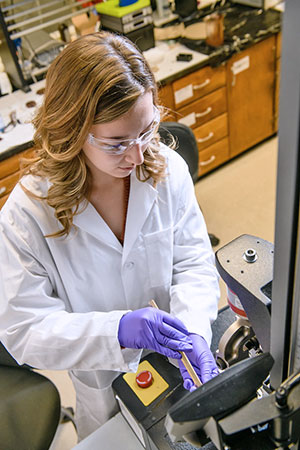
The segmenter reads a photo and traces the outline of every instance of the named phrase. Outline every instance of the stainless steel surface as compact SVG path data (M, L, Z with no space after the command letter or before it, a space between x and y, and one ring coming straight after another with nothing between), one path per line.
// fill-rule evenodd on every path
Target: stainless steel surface
M94 6L88 6L90 7L83 8L74 12L65 15L55 19L46 22L16 33L11 34L11 39L16 39L20 37L24 36L35 31L37 31L48 27L55 24L64 22L66 20L76 16L92 10Z
M280 95L279 108L279 142L275 231L275 244L274 277L272 299L271 346L271 352L276 362L271 373L272 386L278 387L282 380L286 378L295 366L290 356L296 355L296 349L300 346L299 325L299 284L300 272L298 259L299 255L299 189L300 177L299 156L300 152L299 135L300 111L300 30L299 26L300 18L299 0L289 0L286 4L283 20ZM296 363L299 369L299 351Z
M112 450L116 449L129 450L145 450L140 442L126 421L120 413L119 413L93 433L83 440L72 449L77 450L100 450Z
M61 0L55 0L30 8L26 8L26 10L13 14L9 16L5 17L5 22L7 23L13 20L15 20L25 15L26 16L34 12L39 11L46 8L49 8L49 6L52 6L56 4L61 4Z
M252 346L258 345L257 340L255 343L255 335L252 327L247 319L238 318L225 332L221 338L219 343L219 347L216 353L216 358L218 365L221 369L225 369L227 367L248 357Z
M78 5L85 3L86 3L86 0L78 0L67 5L59 8L55 8L54 10L43 13L38 14L33 17L24 20L13 24L8 26L7 28L9 32L23 27L35 22L37 22L47 18L70 10L70 8L78 7ZM78 11L81 12L81 10Z

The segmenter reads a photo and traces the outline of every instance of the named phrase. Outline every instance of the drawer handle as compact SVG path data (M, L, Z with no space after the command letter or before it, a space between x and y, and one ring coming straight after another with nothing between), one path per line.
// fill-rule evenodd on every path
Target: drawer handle
M211 81L210 79L206 79L204 82L198 85L193 85L193 89L196 90L201 89L208 85Z
M197 119L198 118L199 118L204 116L208 114L212 111L212 107L209 106L205 111L198 113L195 114Z
M208 160L201 162L200 161L200 166L205 166L210 164L214 161L215 161L216 158L215 155L212 155Z
M206 137L202 138L197 138L197 142L200 143L206 142L207 141L211 139L214 135L213 131L212 133L211 131Z
M4 186L0 188L0 195L4 194L6 191L6 187Z

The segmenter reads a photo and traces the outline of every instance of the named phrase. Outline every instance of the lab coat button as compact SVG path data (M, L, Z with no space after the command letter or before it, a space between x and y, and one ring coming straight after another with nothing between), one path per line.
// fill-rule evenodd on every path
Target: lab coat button
M125 268L129 270L133 269L134 265L134 262L129 262L125 264Z

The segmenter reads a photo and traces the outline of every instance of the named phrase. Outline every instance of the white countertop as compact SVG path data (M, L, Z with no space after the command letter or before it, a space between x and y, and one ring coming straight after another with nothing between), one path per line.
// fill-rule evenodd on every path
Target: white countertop
M11 121L9 116L11 112L16 111L16 117L21 122L9 131L0 134L1 139L0 144L0 153L4 152L15 146L27 143L32 140L34 132L32 124L30 123L35 112L38 106L40 106L43 100L43 96L36 93L38 90L43 88L45 84L45 79L31 85L31 92L26 93L21 90L17 90L11 94L4 96L0 98L0 113L5 125ZM36 103L36 107L28 108L25 104L33 100Z
M17 119L21 122L10 131L3 133L0 132L0 154L19 145L25 144L31 141L33 137L34 131L31 121L37 109L41 104L43 100L43 96L36 93L39 89L43 88L45 84L45 80L30 85L32 91L25 93L21 90L16 91L6 96L0 97L0 113L5 125L10 122L9 116L12 111L16 111ZM157 83L188 68L208 59L208 56L188 49L178 43L158 43L156 47L145 51L144 54L152 69ZM190 62L180 62L176 61L176 56L180 53L189 53L194 56ZM25 104L33 100L37 105L32 108L28 108Z
M186 69L194 66L204 61L209 59L209 56L189 49L186 47L178 43L170 43L162 42L157 44L155 47L144 52L144 55L150 65L155 77L156 81L159 82ZM177 61L176 58L179 53L187 53L192 54L193 58L190 62L181 61Z

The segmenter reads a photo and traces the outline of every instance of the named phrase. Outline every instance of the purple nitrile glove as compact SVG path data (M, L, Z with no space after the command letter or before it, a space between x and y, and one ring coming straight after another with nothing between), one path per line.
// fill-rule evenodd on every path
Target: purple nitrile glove
M188 358L196 372L202 383L204 383L208 381L212 378L218 375L219 371L214 358L205 339L201 336L196 334L190 333L189 336L191 337L193 344L193 351L188 353ZM193 382L186 369L181 361L179 361L179 367L181 374L183 378L183 384L184 388L192 392L196 387Z
M182 322L169 314L163 311L150 307L140 309L126 313L121 319L119 323L118 338L120 345L123 347L139 349L150 349L169 357L177 359L181 358L179 351L192 351L192 340L188 335L188 331Z

